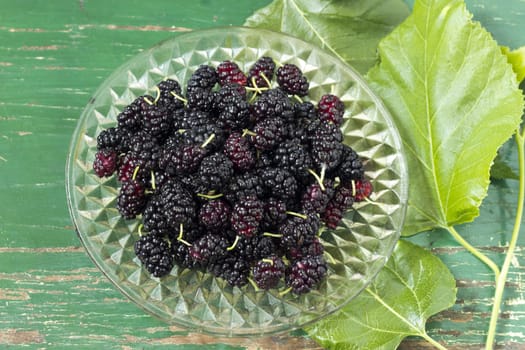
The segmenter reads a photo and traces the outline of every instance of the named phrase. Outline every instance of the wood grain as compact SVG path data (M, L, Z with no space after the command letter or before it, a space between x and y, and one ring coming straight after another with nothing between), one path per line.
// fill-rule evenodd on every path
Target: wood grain
M212 349L319 349L318 345L301 332L266 338L220 338L196 333L165 324L148 315L118 292L99 271L87 256L71 225L65 198L64 167L71 135L82 110L97 87L119 65L137 53L162 40L187 30L241 24L247 16L271 0L199 0L189 3L184 0L147 2L134 0L105 2L60 0L48 1L29 0L17 2L0 1L0 180L0 348L99 348L134 349L141 348ZM436 231L416 236L411 240L432 250L450 267L457 279L458 300L453 308L431 318L428 324L428 333L451 349L480 349L487 327L494 289L493 277L488 269L457 245L446 232ZM480 218L473 223L458 228L467 239L501 264L508 242L515 204L516 182L504 181L492 186ZM499 349L525 349L524 253L525 239L522 235L509 279L497 337ZM471 0L475 15L487 21L509 46L523 45L525 41L519 34L524 31L512 32L488 14L495 10L492 2ZM517 5L524 13L525 5L515 0L497 4L511 14L509 18L517 23ZM431 349L427 343L411 338L402 343L400 349Z

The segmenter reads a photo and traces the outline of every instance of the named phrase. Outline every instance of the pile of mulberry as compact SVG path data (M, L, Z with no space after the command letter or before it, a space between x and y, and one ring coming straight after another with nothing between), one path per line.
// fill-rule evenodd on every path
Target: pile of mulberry
M115 176L119 183L116 207L124 220L138 220L139 234L134 244L135 254L145 270L156 278L186 269L195 269L209 273L234 287L262 290L279 289L281 294L288 292L300 295L318 287L330 272L330 264L325 260L322 233L323 229L335 229L353 204L367 199L373 192L372 184L365 174L366 163L351 146L344 144L340 127L345 120L345 105L336 95L326 94L316 101L310 98L308 76L297 65L290 63L279 65L270 57L262 57L244 72L237 62L224 61L216 66L202 65L183 83L173 79L162 80L149 93L138 97L123 109L117 117L117 124L100 131L96 139L97 148L92 165L94 173L101 178Z

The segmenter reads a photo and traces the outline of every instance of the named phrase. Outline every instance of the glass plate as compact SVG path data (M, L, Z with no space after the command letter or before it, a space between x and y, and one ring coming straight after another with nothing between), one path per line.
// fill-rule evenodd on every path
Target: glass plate
M167 322L205 332L224 335L258 335L293 330L315 321L339 309L362 291L384 265L399 237L405 214L407 195L407 174L399 136L386 109L352 68L318 48L298 39L271 31L230 27L186 33L161 43L139 54L114 72L95 93L84 110L73 135L66 169L68 202L71 215L79 236L92 260L118 289L141 308ZM231 287L223 280L204 273L174 268L170 275L159 279L149 275L134 254L133 245L138 236L139 220L123 220L115 207L119 184L115 177L99 179L93 172L92 164L96 150L96 137L101 130L116 125L116 117L122 109L140 95L155 94L154 85L167 77L177 79L183 87L191 74L200 64L218 65L222 60L234 60L245 72L260 56L271 56L278 64L293 63L303 70L310 82L310 99L316 102L325 92L340 96L346 107L345 121L342 127L346 143L354 148L364 160L366 173L374 185L373 202L356 203L355 210L348 211L338 229L324 231L321 237L330 271L320 288L302 296L289 293L281 296L278 291L257 291L249 284L241 288Z

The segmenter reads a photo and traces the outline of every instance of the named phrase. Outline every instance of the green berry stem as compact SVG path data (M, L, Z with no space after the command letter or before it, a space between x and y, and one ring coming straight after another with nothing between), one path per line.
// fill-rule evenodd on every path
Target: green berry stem
M142 223L138 226L138 230L139 236L143 236L143 234L142 230L144 226Z
M324 185L323 185L326 173L327 166L325 165L327 164L323 164L321 168L320 180L321 182L320 184L323 191L325 191Z
M132 175L132 180L135 180L137 175L140 168L140 166L136 166Z
M303 103L304 102L302 98L301 97L297 95L293 95L293 98L297 100L299 103Z
M264 236L272 237L276 238L280 238L284 235L280 234L277 234L269 232L264 232L263 235Z
M255 291L259 291L260 290L256 283L250 278L248 278L249 283L254 287Z
M229 251L233 250L236 246L238 242L240 237L238 236L240 235L236 235L235 239L232 245L226 248L227 251Z
M177 99L183 102L185 106L186 104L187 106L188 100L181 96L177 94L173 91L170 91L170 94L174 96Z
M274 261L272 259L264 258L263 257L262 261L267 263L273 266L274 265Z
M157 86L155 86L156 90L156 97L154 101L153 100L153 104L157 104L158 100L159 100L161 95L160 88Z
M211 134L204 143L199 147L204 148L215 138L215 134Z
M151 171L151 185L153 190L156 190L156 185L155 176L153 171Z
M145 102L146 101L149 105L154 105L154 102L151 101L146 97L143 98Z
M177 238L177 240L184 244L188 246L192 246L191 243L190 243L183 239L183 225L181 222L180 227L179 234Z
M256 81L256 77L254 77L256 76L252 77L251 82L253 86L253 87L255 90L255 92L261 94L262 92L258 86L257 87Z
M263 73L265 72L260 72L260 75L266 83L268 87L271 87L271 83L267 76ZM254 79L253 77L252 80Z
M279 293L280 296L283 296L289 293L290 291L291 293L292 287L291 287L287 288L287 289L280 292Z
M252 92L260 92L269 90L269 88L261 87L254 88L252 87L245 87L246 90Z
M251 136L255 136L258 135L254 132L248 129L243 129L242 137L245 137L247 135Z
M202 198L209 199L216 199L221 197L225 195L221 193L217 194L204 194L198 193L197 196Z
M291 215L301 218L305 220L309 217L308 216L304 214L291 211L287 211L284 213Z
M310 169L308 169L308 171L316 180L319 184L320 187L322 191L326 191L326 187L324 186L322 178L318 175L317 174L314 170ZM323 173L322 175L324 175Z

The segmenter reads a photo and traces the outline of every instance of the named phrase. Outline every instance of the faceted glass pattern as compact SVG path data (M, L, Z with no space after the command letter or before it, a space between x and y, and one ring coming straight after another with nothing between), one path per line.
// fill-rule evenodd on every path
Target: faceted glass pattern
M339 309L362 291L384 265L398 239L405 215L407 196L407 174L399 136L388 113L360 76L351 68L321 49L292 37L270 31L231 27L185 33L163 42L136 56L113 73L100 87L82 113L73 137L66 169L68 202L72 218L80 238L93 261L119 290L146 311L167 322L204 332L225 335L258 335L291 330L315 321ZM119 184L114 177L100 179L93 173L92 164L96 150L96 137L102 129L116 125L117 114L138 96L148 93L155 97L154 85L166 78L177 79L183 87L191 74L200 64L218 65L223 60L234 60L245 72L260 56L271 56L278 65L293 63L303 70L310 82L309 98L315 103L323 94L330 93L339 96L347 107L343 127L346 143L354 148L364 160L366 173L375 188L370 201L357 203L354 210L350 210L337 230L324 230L321 236L329 269L327 277L318 289L304 295L278 294L287 287L269 291L257 291L249 284L241 288L229 286L224 280L205 273L174 268L170 275L159 279L149 275L134 254L133 245L138 237L139 220L123 220L115 207Z

